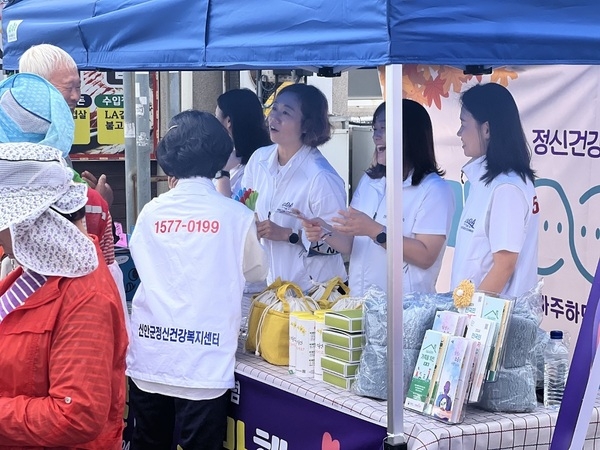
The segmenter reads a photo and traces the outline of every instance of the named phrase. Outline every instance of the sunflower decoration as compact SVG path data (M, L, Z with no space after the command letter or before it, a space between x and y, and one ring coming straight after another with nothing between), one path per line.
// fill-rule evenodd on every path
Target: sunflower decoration
M459 310L467 307L471 305L472 299L475 292L475 287L472 281L468 280L462 280L454 290L452 295L454 304Z

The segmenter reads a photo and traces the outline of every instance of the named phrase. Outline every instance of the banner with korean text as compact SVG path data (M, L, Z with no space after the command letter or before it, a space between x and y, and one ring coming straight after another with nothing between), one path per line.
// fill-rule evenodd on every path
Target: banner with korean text
M539 276L544 278L543 299L544 318L541 326L546 330L560 329L570 333L572 350L584 315L587 298L600 252L600 76L600 66L508 66L494 69L491 75L476 76L464 74L462 69L446 66L404 65L403 70L403 96L419 102L426 106L433 121L436 155L459 200L462 195L461 168L467 161L456 133L460 125L460 93L477 83L497 82L508 88L513 95L519 108L524 129L532 154L532 164L537 176L536 187L540 207ZM448 292L456 226L462 210L460 205L456 212L453 230L438 283L438 291Z
M236 388L232 393L230 413L228 419L227 437L224 446L224 450L275 450L298 449L331 450L361 450L366 449L379 450L383 449L383 441L387 434L384 427L358 418L270 385L236 373Z

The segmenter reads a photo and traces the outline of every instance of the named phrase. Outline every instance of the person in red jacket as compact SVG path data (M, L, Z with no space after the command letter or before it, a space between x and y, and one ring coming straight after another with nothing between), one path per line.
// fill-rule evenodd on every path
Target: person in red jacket
M58 150L48 146L32 143L2 143L0 147L0 246L20 264L0 284L0 450L76 450L121 450L125 399L125 360L127 341L123 311L117 290L101 254L97 239L85 233L84 219L87 185L72 181L72 172Z

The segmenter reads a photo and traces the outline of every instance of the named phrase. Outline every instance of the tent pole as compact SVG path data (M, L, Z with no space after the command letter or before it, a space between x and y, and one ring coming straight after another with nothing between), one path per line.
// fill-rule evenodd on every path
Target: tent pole
M136 143L137 173L136 193L137 195L137 216L145 205L151 200L150 178L150 156L152 145L152 141L150 133L150 103L149 72L135 72L135 99Z
M403 269L402 183L403 177L402 156L402 65L388 65L386 69L386 128L386 141L388 150L386 154L387 170L386 182L387 200L387 231L388 235L387 254L387 299L388 303L387 340L388 383L387 416L387 437L384 443L384 450L396 450L407 449L403 425L403 405L404 401L403 382L403 310L402 305L403 293L402 285Z

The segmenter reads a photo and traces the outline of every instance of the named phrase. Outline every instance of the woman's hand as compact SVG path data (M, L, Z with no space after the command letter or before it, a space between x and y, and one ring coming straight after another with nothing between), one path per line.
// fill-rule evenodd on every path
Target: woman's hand
M111 186L108 184L106 175L104 173L98 178L89 171L82 171L81 178L87 183L89 187L97 191L105 200L110 208L114 200L114 194Z
M383 226L366 214L349 206L348 211L339 211L340 217L336 217L331 220L334 222L333 228L336 230L348 235L355 236L367 236L374 240L381 231Z
M333 227L320 218L312 218L314 219L303 220L302 222L305 235L308 240L312 243L324 241L328 246L341 253L350 254L353 244L353 236L335 230L331 231Z
M258 235L258 237L274 241L287 241L292 231L291 229L286 227L281 227L268 219L263 221L259 221L256 223Z
M322 226L328 227L326 223L323 219L319 218L314 218L309 220L303 220L302 223L306 238L310 242L316 242L321 241L323 237L327 232Z

